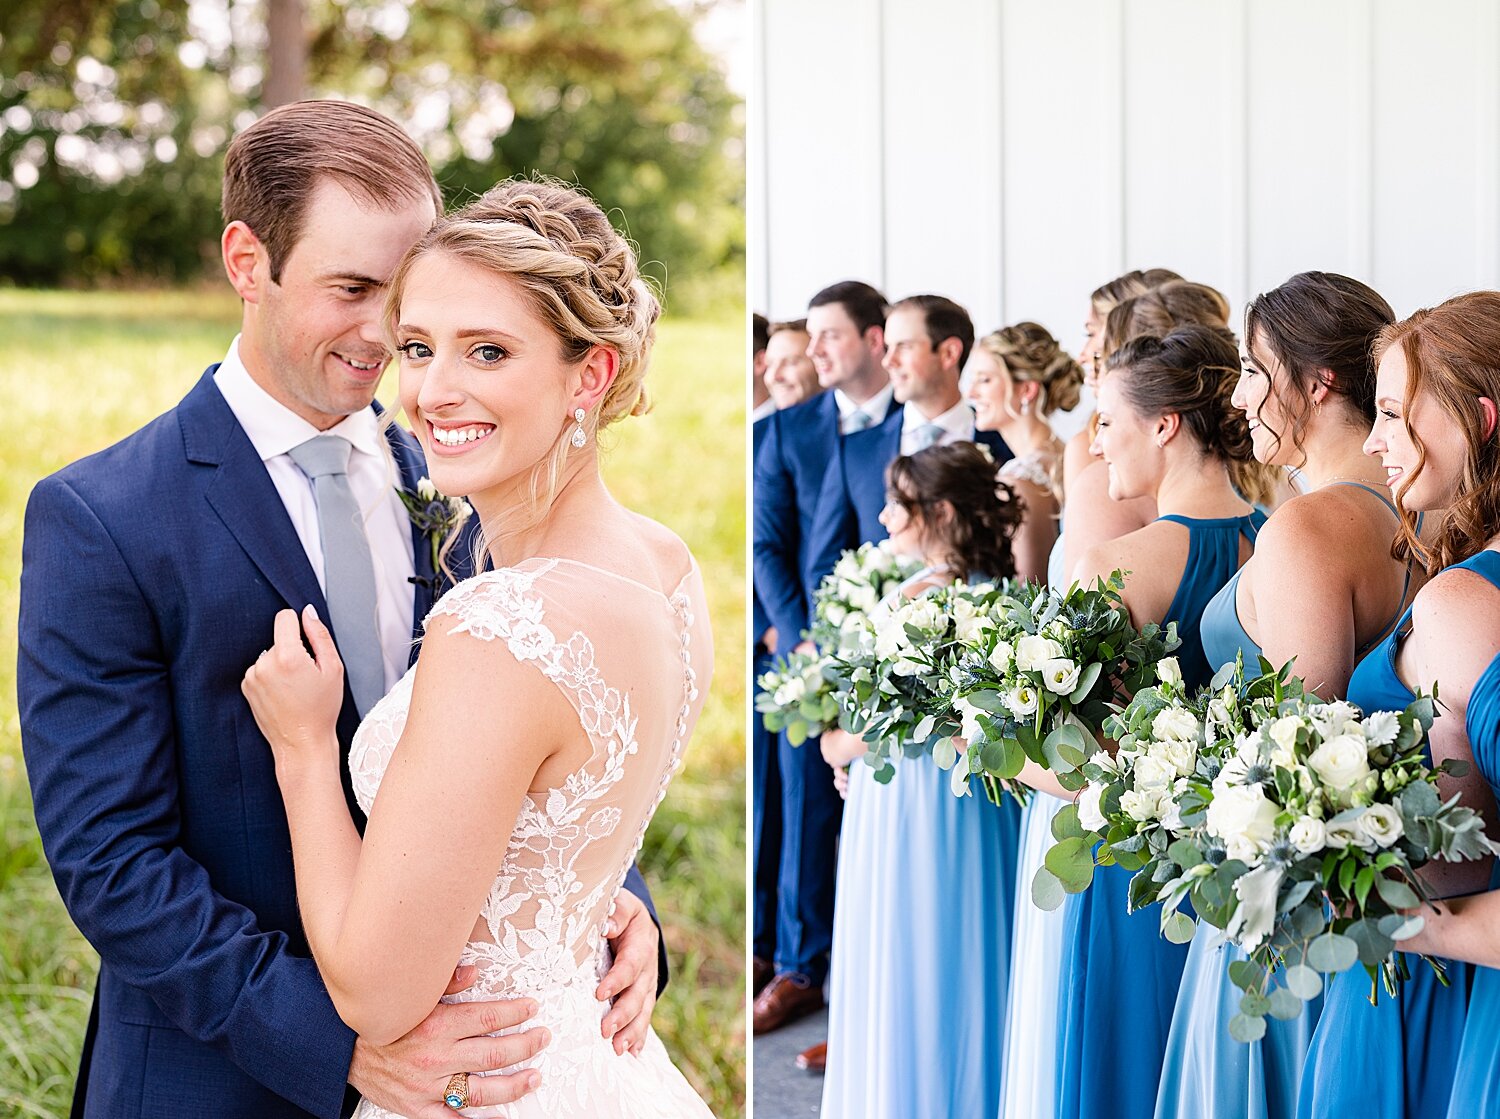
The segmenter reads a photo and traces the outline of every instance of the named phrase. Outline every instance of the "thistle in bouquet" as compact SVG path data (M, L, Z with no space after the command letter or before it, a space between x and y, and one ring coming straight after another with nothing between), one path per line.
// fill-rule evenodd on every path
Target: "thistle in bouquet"
M814 623L806 635L819 647L818 653L796 652L778 660L757 681L760 688L754 703L768 731L786 733L789 742L797 747L836 724L840 713L839 691L858 664L874 650L870 613L919 567L914 561L898 556L885 541L845 552L815 593L813 607Z
M1410 973L1397 943L1421 930L1422 916L1410 912L1430 899L1418 871L1433 859L1464 862L1500 852L1484 833L1482 816L1451 798L1444 802L1436 785L1440 774L1461 775L1466 767L1452 760L1430 767L1427 744L1436 696L1420 696L1402 712L1379 711L1366 716L1348 702L1324 703L1306 694L1286 696L1248 731L1237 734L1210 784L1201 822L1168 849L1180 872L1160 893L1167 909L1188 896L1201 919L1220 929L1250 957L1231 965L1230 978L1246 993L1228 1027L1238 1040L1253 1041L1264 1035L1266 1014L1289 1019L1323 988L1320 973L1342 972L1360 963L1372 978L1372 1002L1383 988L1393 996ZM1427 961L1443 979L1441 962Z
M1015 780L1028 760L1053 772L1066 789L1082 788L1082 764L1099 749L1100 730L1113 705L1155 680L1155 664L1179 645L1174 625L1134 628L1120 597L1124 575L1116 571L1087 590L1075 583L1065 592L1026 581L1005 584L988 607L993 624L965 647L952 672L956 683L954 702L966 748L956 761L953 788L958 796L968 792L971 776L978 776L990 798L998 804L1005 791L1017 796L1024 787Z
M840 678L843 728L862 737L869 745L864 761L875 768L875 780L887 783L895 773L892 758L933 754L940 767L951 768L958 754L952 739L962 728L953 700L958 678L957 662L977 645L993 626L992 604L1000 593L992 582L972 585L956 582L908 599L892 598L878 607L872 616L873 643L864 658L847 653L835 658L832 672Z

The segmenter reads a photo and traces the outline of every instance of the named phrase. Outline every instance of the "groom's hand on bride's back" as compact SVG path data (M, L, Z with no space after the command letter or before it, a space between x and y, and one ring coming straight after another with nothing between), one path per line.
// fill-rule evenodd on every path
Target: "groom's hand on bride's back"
M613 1004L602 1020L601 1031L604 1038L611 1040L617 1054L631 1053L638 1057L642 1051L658 991L658 950L660 933L645 903L628 890L621 889L617 894L608 932L613 962L596 991L596 997L602 1001L613 999Z
M537 1003L530 999L440 1003L422 1023L397 1042L378 1047L357 1039L348 1081L367 1099L393 1113L416 1119L443 1119L453 1114L442 1101L445 1087L454 1074L468 1071L468 1108L512 1103L540 1086L540 1072L530 1069L503 1076L478 1076L473 1073L509 1067L536 1055L551 1041L550 1032L542 1026L496 1038L486 1035L522 1024L537 1013ZM472 966L459 968L445 993L454 994L471 986L477 976Z

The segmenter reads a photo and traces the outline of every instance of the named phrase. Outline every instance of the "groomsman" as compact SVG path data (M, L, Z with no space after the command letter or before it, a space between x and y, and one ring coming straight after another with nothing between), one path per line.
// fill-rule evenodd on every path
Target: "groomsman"
M770 321L764 316L756 312L753 316L752 384L752 425L756 425L776 410L776 405L771 399L769 389L764 380L764 375L767 364L767 350L770 334Z
M966 309L949 299L935 295L916 295L893 305L885 324L885 363L898 407L882 423L840 442L826 473L814 521L805 578L813 586L831 571L842 552L866 542L886 539L887 533L877 518L886 503L885 470L894 459L936 445L970 440L988 447L998 462L1014 456L997 433L976 432L972 410L960 393L959 378L976 336Z
M754 570L756 589L777 633L776 651L783 654L807 645L800 636L808 628L813 585L806 581L812 526L825 475L841 437L883 422L893 396L883 367L885 308L884 296L867 284L847 280L824 289L811 299L808 312L809 352L822 387L833 390L771 416L757 454L754 473ZM758 993L753 1010L754 1033L766 1033L822 1007L832 933L836 844L842 805L815 739L794 748L780 735L775 759L779 767L783 832L775 914L758 905L755 915L755 980Z

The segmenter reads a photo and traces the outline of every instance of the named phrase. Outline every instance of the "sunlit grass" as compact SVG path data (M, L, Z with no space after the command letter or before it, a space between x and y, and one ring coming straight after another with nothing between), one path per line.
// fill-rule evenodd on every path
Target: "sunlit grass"
M7 653L0 657L0 1028L0 1115L61 1117L67 1115L97 959L67 918L45 865L22 769L14 697L14 650L22 519L26 497L37 479L125 435L178 401L207 366L221 357L237 323L238 303L219 291L91 294L0 291L0 335L7 341L0 386L8 406L8 429L0 445L0 636ZM681 774L648 833L640 862L659 906L671 952L673 980L653 1019L668 1048L720 1117L738 1117L743 1110L745 1053L742 1018L744 891L744 556L743 325L727 317L663 322L648 383L657 407L606 434L605 476L619 499L675 529L694 548L703 571L714 626L717 665L713 687Z

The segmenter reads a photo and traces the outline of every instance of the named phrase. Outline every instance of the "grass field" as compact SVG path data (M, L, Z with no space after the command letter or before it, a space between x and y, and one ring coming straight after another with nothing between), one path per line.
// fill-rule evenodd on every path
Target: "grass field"
M0 335L8 340L0 380L10 417L0 447L0 833L0 1115L65 1117L98 959L70 923L53 886L37 836L21 759L14 681L17 599L24 503L36 479L112 442L176 403L208 364L221 357L237 323L238 303L218 293L0 293ZM663 322L649 381L656 409L605 434L605 476L620 500L668 524L688 541L698 556L711 602L718 664L712 690L682 772L650 827L640 861L662 916L671 956L672 981L653 1019L669 1050L721 1119L735 1119L743 1113L745 1054L743 1014L744 852L744 426L742 317Z

